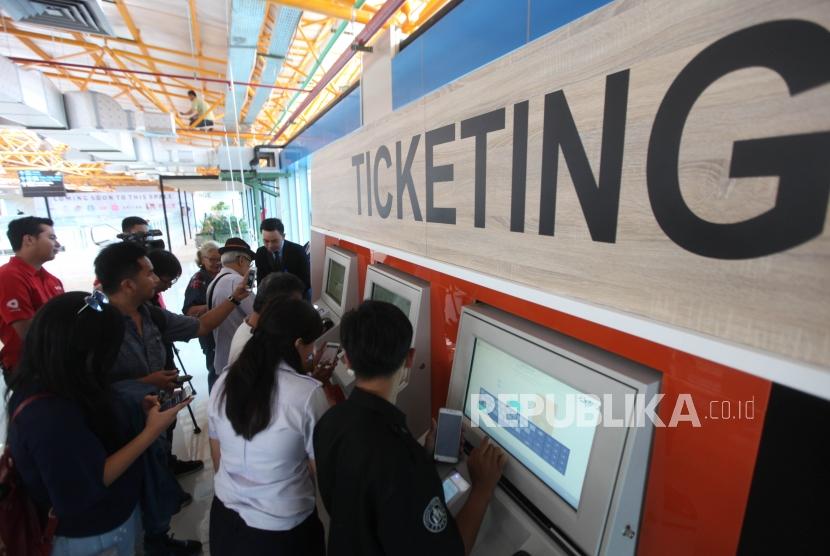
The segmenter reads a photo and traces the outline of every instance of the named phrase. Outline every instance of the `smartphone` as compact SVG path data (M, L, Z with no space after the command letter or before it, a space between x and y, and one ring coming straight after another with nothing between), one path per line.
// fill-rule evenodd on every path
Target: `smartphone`
M454 470L442 483L445 499L445 503L448 505L459 496L465 492L470 488L470 484L463 478L459 472Z
M163 390L159 393L160 410L163 411L170 409L192 396L193 392L192 388L188 385L185 385L181 388L177 388L170 392Z
M246 285L247 289L251 290L254 286L256 281L256 269L255 267L251 267L248 275Z
M462 429L462 419L463 413L459 410L455 410L442 407L439 411L435 444L434 458L436 461L454 463L458 462L458 456L460 448L460 441Z
M339 354L340 350L340 343L336 342L327 342L325 346L322 354L319 360L320 364L333 364L336 360Z

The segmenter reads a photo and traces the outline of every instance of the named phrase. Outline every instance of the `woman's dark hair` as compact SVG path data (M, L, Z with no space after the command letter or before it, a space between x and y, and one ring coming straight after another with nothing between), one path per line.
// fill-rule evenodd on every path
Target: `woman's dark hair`
M175 255L169 251L162 249L156 249L149 252L147 256L153 265L153 270L156 275L160 277L164 277L174 279L178 278L182 272L181 264Z
M301 299L306 289L304 284L299 278L292 274L287 272L272 272L265 276L258 286L256 295L253 304L253 310L258 313L262 312L267 304L274 300L286 299L295 294Z
M303 372L302 362L294 344L298 338L305 344L313 342L322 332L321 318L312 305L302 300L291 299L276 301L267 305L261 315L253 335L244 347L238 358L228 371L220 401L225 400L225 411L235 432L249 441L271 423L273 400L277 394L277 368L281 360L298 372Z
M116 360L123 340L125 328L122 313L107 304L101 304L101 312L88 307L81 311L88 293L75 291L63 294L50 300L36 313L25 339L21 361L12 377L7 398L12 390L39 388L76 403L80 406L89 426L108 449L116 449L119 443L111 401L108 374Z

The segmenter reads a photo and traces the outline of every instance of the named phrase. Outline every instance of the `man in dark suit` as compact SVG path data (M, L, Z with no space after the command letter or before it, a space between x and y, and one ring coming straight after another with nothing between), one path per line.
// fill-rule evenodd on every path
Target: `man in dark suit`
M258 249L255 255L255 262L257 273L257 285L271 272L284 271L296 275L306 286L305 298L310 299L310 262L305 250L301 245L285 240L283 223L278 218L269 218L262 221L260 227L264 245Z

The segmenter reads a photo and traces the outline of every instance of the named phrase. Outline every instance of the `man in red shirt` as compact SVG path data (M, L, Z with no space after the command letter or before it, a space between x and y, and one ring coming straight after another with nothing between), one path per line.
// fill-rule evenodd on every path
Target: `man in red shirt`
M7 235L15 254L7 264L0 266L0 340L3 344L0 359L3 368L4 378L8 378L18 363L22 350L22 341L26 334L36 311L51 298L64 293L62 282L42 267L44 263L54 259L60 247L53 228L53 220L30 216L10 221L8 228Z

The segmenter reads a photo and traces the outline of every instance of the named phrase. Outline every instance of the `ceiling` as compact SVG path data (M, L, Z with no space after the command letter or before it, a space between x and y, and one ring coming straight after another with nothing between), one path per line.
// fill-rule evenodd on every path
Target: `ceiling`
M14 21L6 8L0 17L0 53L20 66L42 72L64 93L71 91L93 91L113 97L124 110L174 113L176 142L197 149L216 149L223 145L285 143L360 78L360 55L353 56L327 83L319 83L378 11L386 28L393 24L401 37L412 33L449 1L427 0L388 1L401 6L388 17L382 0L176 0L96 0L114 36L94 35ZM117 181L122 175L105 172L105 164L89 162L62 162L72 150L53 141L41 142L38 133L0 126L0 164L6 175L0 174L0 184L22 168L58 169L81 178L98 178L94 185ZM198 91L214 114L216 125L210 130L195 128L179 112L189 109L188 88ZM199 167L200 173L210 173L216 169ZM0 0L0 7L6 7L11 0ZM37 142L38 157L30 155ZM232 77L236 87L228 87Z

